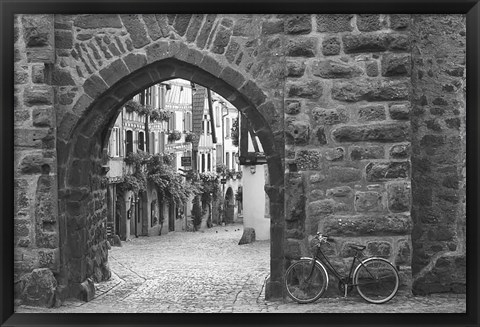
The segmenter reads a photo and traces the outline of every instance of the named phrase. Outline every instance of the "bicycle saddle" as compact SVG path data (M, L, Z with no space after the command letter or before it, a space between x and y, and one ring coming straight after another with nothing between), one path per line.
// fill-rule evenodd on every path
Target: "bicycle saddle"
M366 246L354 244L350 244L349 247L353 249L361 251L365 249L366 247Z

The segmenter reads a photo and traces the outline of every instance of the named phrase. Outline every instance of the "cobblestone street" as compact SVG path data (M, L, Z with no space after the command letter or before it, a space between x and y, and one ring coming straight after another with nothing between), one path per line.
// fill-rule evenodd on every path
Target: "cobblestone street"
M197 233L175 232L160 236L139 238L128 242L123 242L123 247L112 247L109 253L109 260L112 271L112 279L96 285L96 297L87 303L74 300L68 301L58 308L47 309L24 306L19 306L15 312L24 313L40 312L57 313L157 313L180 312L227 312L316 313L429 313L435 312L448 313L460 313L466 311L466 302L465 295L433 295L426 297L415 297L408 295L399 295L387 304L379 305L369 304L355 295L346 299L342 298L322 298L312 304L301 305L290 302L270 302L264 300L265 281L269 274L269 241L261 241L241 246L237 245L242 233L242 227L237 225L223 227L219 226Z

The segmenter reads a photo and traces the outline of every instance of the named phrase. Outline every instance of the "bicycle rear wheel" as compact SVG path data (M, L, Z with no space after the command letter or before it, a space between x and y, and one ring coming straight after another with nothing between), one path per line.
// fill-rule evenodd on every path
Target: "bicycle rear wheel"
M313 302L322 296L326 289L327 285L327 277L323 268L312 259L302 259L292 264L286 271L285 276L285 285L288 296L298 303L309 303Z
M357 268L354 274L354 283L360 296L370 303L380 304L391 300L397 293L399 285L399 276L397 271L393 265L388 260L381 258L370 258L363 261Z

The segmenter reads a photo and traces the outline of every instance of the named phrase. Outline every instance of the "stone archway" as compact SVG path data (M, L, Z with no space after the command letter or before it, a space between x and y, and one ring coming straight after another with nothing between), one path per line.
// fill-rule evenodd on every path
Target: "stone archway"
M19 15L14 19L18 32L15 39L15 135L16 159L15 186L18 199L15 210L16 250L24 260L15 273L20 291L23 281L37 268L50 269L62 286L70 284L75 295L90 287L82 282L97 268L101 279L109 273L100 254L104 251L102 218L105 197L98 187L102 174L102 143L121 104L138 90L156 82L174 77L181 77L209 87L229 100L248 118L261 141L267 155L271 184L265 187L271 202L271 282L266 294L280 297L284 261L305 255L307 238L320 226L344 239L335 250L340 255L351 238L360 238L375 250L385 245L392 259L412 268L413 287L425 293L465 283L465 110L464 96L465 70L465 20L459 14L439 19L435 16L326 14L306 15L153 15ZM443 286L445 274L455 277ZM411 41L424 50L413 52ZM446 58L436 58L439 46ZM423 288L427 279L433 280L430 286ZM284 177L284 164L289 167ZM431 31L443 31L435 36Z
M257 108L258 105L269 106L265 103L266 95L252 82L242 82L248 86L242 88L238 81L242 81L232 68L224 68L227 72L216 77L201 67L175 58L169 58L153 62L149 64L138 55L128 55L131 60L135 59L135 65L126 66L123 61L116 61L106 68L113 75L102 74L110 79L110 85L105 85L103 80L95 75L83 84L88 95L82 95L75 106L82 114L75 125L64 119L58 130L71 128L72 132L66 140L58 140L60 150L58 156L60 199L61 206L65 208L64 222L65 229L60 233L67 236L61 251L63 274L68 281L74 295L85 298L81 293L89 288L84 282L91 277L97 281L109 278L108 259L104 221L105 193L100 185L103 174L103 143L108 137L108 132L122 104L141 90L153 84L172 78L182 78L209 87L226 98L250 120L261 141L268 159L269 169L273 175L277 175L277 185L269 186L270 194L281 193L283 173L280 153L274 144L274 137L270 126ZM272 202L272 210L277 212L278 222L282 220L282 198L278 196ZM272 248L282 248L281 238L272 236ZM87 96L96 97L91 103L85 100ZM281 270L282 266L277 264L270 268ZM120 71L129 72L121 76ZM117 79L111 78L116 74Z

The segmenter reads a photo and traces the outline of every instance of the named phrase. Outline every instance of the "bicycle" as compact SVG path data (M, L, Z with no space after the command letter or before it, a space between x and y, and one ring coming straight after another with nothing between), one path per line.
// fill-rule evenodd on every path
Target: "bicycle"
M344 292L344 298L355 287L362 298L371 303L380 304L385 303L392 299L397 293L399 286L399 275L397 269L386 259L379 257L371 257L361 260L359 253L363 256L363 251L367 246L353 244L348 246L355 251L355 252L348 276L342 276L333 266L323 252L320 245L334 240L327 236L317 233L315 239L319 241L315 244L316 252L314 257L303 257L289 266L285 273L285 286L289 297L299 303L310 303L315 301L322 296L327 289L329 282L329 277L327 270L333 274L339 281L339 290ZM359 262L354 271L355 263L358 259Z

